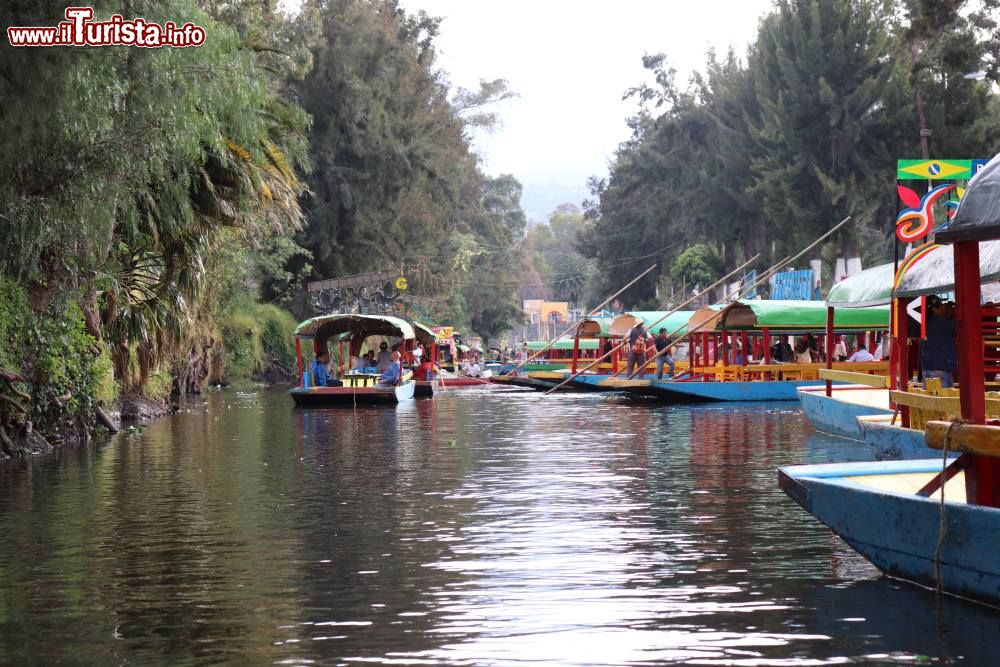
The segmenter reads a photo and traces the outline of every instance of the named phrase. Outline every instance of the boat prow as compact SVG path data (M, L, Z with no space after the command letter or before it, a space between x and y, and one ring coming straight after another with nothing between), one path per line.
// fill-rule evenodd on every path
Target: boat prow
M831 396L826 396L825 385L813 387L802 387L798 389L798 396L802 409L816 430L826 433L860 441L863 437L858 421L859 417L875 415L892 415L892 411L889 407L889 390L874 388L864 385L840 385L833 390Z
M289 392L297 406L309 407L367 405L394 404L414 398L416 383L410 380L397 385L385 387L376 386L360 387L327 387L293 388Z
M779 485L788 495L887 575L932 587L937 583L935 568L941 522L940 492L925 497L915 493L943 469L941 458L914 460L791 466L779 469ZM945 507L947 531L941 544L940 565L942 588L948 593L1000 605L1000 508L966 504L964 473L959 473L945 485Z

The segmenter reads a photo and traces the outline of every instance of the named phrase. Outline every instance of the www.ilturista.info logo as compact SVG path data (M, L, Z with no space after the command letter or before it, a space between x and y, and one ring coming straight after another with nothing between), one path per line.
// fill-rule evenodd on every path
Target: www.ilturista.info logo
M203 28L189 22L179 27L172 21L162 25L146 21L141 18L126 20L121 15L113 15L108 21L92 21L94 10L90 7L70 7L65 10L66 21L61 21L56 27L7 27L8 41L14 47L84 46L135 46L147 48L200 46L205 42L206 34Z

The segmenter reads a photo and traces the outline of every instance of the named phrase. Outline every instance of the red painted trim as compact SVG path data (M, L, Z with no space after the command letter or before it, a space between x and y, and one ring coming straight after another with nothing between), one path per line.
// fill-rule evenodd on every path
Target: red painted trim
M764 350L763 353L764 361L765 365L769 365L772 363L770 331L767 327L762 330L762 337ZM765 374L764 379L769 381L772 379L770 371Z
M963 418L980 424L985 423L985 402L984 353L980 296L979 250L978 241L967 241L954 244L954 252L957 312L957 335L962 344L958 346L958 375L960 390L960 401ZM965 474L967 499L979 505L994 507L1000 506L1000 460L976 454Z
M827 311L827 315L825 335L826 361L826 369L832 369L833 358L835 349L833 333L834 327L834 316L835 312L833 307L828 306ZM825 385L825 392L827 397L832 397L832 380L826 380Z
M577 371L579 355L579 337L575 335L574 339L574 343L572 359L572 373L575 375Z

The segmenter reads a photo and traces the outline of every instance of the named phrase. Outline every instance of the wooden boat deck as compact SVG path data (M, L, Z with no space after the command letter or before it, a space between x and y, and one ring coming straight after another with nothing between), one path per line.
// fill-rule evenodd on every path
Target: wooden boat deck
M851 385L849 386L835 386L832 392L832 398L845 403L870 407L881 410L891 410L890 403L890 390L869 387L861 385ZM819 386L813 388L803 388L798 391L821 395L825 395L825 387Z
M934 477L935 473L925 472L914 472L912 473L898 473L879 475L875 474L871 475L846 476L842 479L870 488L901 494L914 495ZM964 472L960 472L945 485L945 497L948 502L966 503ZM940 500L940 490L930 496L930 498Z

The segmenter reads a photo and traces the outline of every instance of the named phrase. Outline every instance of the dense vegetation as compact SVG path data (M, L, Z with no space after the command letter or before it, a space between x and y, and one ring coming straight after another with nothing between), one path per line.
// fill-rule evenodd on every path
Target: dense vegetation
M1000 107L996 93L1000 45L996 2L913 0L781 0L763 21L745 59L731 52L721 57L710 53L706 69L683 88L663 55L649 56L643 62L655 82L628 91L640 108L631 120L632 136L619 149L607 179L592 180L593 197L585 209L591 224L583 230L578 249L596 263L604 291L612 291L621 275L612 268L633 257L655 252L661 267L625 296L628 303L650 301L659 282L660 291L710 282L755 253L764 253L763 268L798 251L844 217L853 215L853 223L826 248L824 260L861 255L868 263L891 259L893 221L898 210L893 188L896 158L921 158L920 127L931 128L930 157L989 158L1000 150ZM965 76L979 71L982 80Z
M485 177L469 147L468 128L494 120L483 106L508 94L502 81L484 83L481 91L452 91L433 61L437 19L404 13L393 0L308 0L295 18L280 14L274 1L131 0L124 3L96 2L97 19L116 13L160 23L190 21L207 29L208 40L199 48L16 49L0 45L0 119L6 131L0 146L0 359L0 455L20 448L35 424L51 435L64 426L80 435L91 430L96 400L111 403L117 395L198 391L207 383L272 377L291 367L293 317L288 311L303 280L406 265L416 292L448 303L450 321L488 335L497 333L519 312L509 280L499 274L514 261L515 244L525 228L515 179ZM62 17L65 4L47 0L13 0L4 7L8 25L52 25Z

